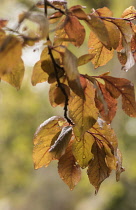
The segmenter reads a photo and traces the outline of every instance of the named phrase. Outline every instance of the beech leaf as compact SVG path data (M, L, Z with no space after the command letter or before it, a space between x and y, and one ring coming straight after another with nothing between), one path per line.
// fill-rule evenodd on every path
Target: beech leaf
M67 127L63 127L62 130L57 139L54 143L49 150L50 153L54 154L54 156L57 160L58 159L65 153L65 150L71 138L72 134L72 127L70 126L65 126Z
M94 64L94 68L95 68L105 65L108 61L112 59L113 55L113 52L115 51L111 50L111 51L106 48L97 37L91 30L88 43L89 51L90 54L95 54L94 58L90 61Z
M71 141L68 146L64 155L59 159L58 166L58 172L63 181L69 186L70 190L74 190L72 189L77 185L80 180L81 176L81 171L80 167L76 162L76 160L72 153L72 145L73 141Z
M80 56L78 59L78 66L80 66L86 64L92 60L94 58L95 54L87 54Z
M109 76L100 76L105 82L105 86L106 88L110 93L112 97L117 98L121 95L122 97L122 108L126 114L132 117L136 117L136 103L135 98L134 85L129 80L122 78L117 78Z
M86 133L81 137L78 136L78 131L75 126L74 130L75 138L74 137L73 148L73 154L75 157L77 162L80 166L81 168L85 168L88 164L89 161L93 158L93 154L91 153L91 149L94 142L94 138L88 133Z
M122 155L120 150L118 149L117 148L116 159L117 163L116 170L116 181L119 181L120 179L120 174L125 171L125 168L122 167Z
M53 154L50 152L49 151L51 144L55 142L55 141L58 137L61 131L61 125L63 125L64 121L64 119L60 117L54 116L53 116L40 125L37 130L34 136L34 142L33 157L34 165L35 169L36 169L40 168L44 166L48 166L50 162L54 159L55 159L54 154Z
M78 129L79 135L79 137L83 135L87 130L93 126L96 121L98 117L98 111L95 105L94 96L95 98L95 90L92 84L88 81L86 81L86 88L85 86L84 93L85 99L84 99L80 97L74 93L71 93L71 95L69 103L69 115L72 120L75 124L77 129Z
M81 86L80 81L79 73L77 67L77 57L71 52L66 48L65 53L63 55L63 60L64 70L65 70L68 81L70 87L73 91L75 93L79 96L83 97L83 91Z
M93 144L92 151L93 155L94 153L94 158L90 161L89 166L87 172L90 182L95 188L96 191L95 192L97 193L102 182L108 177L109 177L111 171L106 164L105 159L106 155L104 149L105 148L99 148L99 147L96 142Z

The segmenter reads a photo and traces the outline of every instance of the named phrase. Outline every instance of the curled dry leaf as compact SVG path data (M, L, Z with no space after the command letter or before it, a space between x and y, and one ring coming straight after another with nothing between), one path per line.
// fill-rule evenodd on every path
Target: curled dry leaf
M64 120L64 119L60 117L55 116L53 117L52 117L47 120L39 126L34 136L34 142L33 157L34 165L35 169L36 169L40 168L44 166L48 166L50 162L54 159L55 159L54 154L53 154L50 152L49 151L51 144L53 144L56 140L60 134L61 130L61 127L65 121Z
M58 159L63 155L64 155L66 148L72 136L72 127L70 126L65 126L67 127L63 127L60 134L59 135L57 139L51 146L49 150L50 153L54 154L54 156L57 160Z
M130 18L131 19L132 17L132 20L135 16L136 18L136 10L134 6L131 6L129 7L123 11L122 15L120 16L123 18Z
M73 141L71 141L68 146L64 155L59 159L58 166L58 172L63 181L69 186L70 190L74 190L72 189L77 185L81 178L81 171L80 167L76 162L76 160L74 156L73 157L72 148Z

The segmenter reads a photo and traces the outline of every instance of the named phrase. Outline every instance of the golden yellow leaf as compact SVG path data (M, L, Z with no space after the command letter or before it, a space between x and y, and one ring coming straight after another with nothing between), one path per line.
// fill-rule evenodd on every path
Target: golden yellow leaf
M88 44L89 50L90 55L91 54L95 54L94 58L90 61L94 64L94 68L95 68L105 65L108 61L112 59L113 55L113 52L115 51L111 50L111 51L109 50L104 46L93 32L90 33Z
M49 150L52 144L54 144L55 141L58 137L61 131L61 127L60 123L63 123L64 121L64 119L60 117L54 116L47 120L39 126L39 127L36 132L34 136L34 142L33 157L34 165L35 169L41 168L43 166L48 166L50 162L54 159L55 159L54 154L50 153Z
M94 58L95 54L87 54L80 56L78 59L78 66L80 66L86 64L92 60Z
M71 141L68 146L64 155L59 159L58 166L58 172L63 181L69 186L70 190L74 190L72 189L77 185L80 180L81 176L81 172L80 167L76 162L76 160L72 153L72 145L73 141Z
M11 72L12 70L12 69L16 68L17 63L21 61L20 60L22 52L22 45L19 39L14 36L10 35L8 37L7 35L1 44L0 42L0 63L1 61L0 66L0 78L3 74Z
M76 128L77 128L79 133L79 137L83 135L87 130L93 126L96 121L98 117L98 111L95 105L94 96L95 98L95 90L92 84L88 81L86 83L86 88L84 89L84 93L85 99L84 99L80 97L74 93L71 93L71 95L69 103L69 115L72 120L75 124Z
M10 72L6 73L3 75L1 77L2 80L7 82L14 87L18 89L16 90L20 89L24 75L24 64L21 58L19 58L21 59L17 61L19 62L15 65L17 66L14 66Z
M73 154L75 157L77 162L80 166L81 168L85 168L88 164L89 161L93 158L93 154L91 152L92 146L94 142L94 138L88 133L86 133L81 137L78 136L78 132L75 126L74 130L75 138L74 137L73 148Z

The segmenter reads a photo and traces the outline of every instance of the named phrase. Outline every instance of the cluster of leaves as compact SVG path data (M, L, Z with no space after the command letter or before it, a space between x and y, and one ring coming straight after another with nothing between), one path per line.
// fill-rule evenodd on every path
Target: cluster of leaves
M136 25L132 22L136 17L136 9L132 6L126 9L120 18L114 18L111 11L106 7L94 10L90 14L86 14L84 8L80 5L76 5L68 9L66 1L46 1L38 2L36 6L42 12L35 14L32 9L28 12L20 15L19 20L19 24L13 34L9 34L9 29L5 27L8 21L0 20L0 58L1 62L0 71L0 78L19 89L23 78L24 70L23 62L21 59L21 53L22 47L33 44L42 39L46 39L40 59L34 66L32 74L32 85L47 81L50 84L49 97L50 102L53 107L60 106L64 107L64 117L54 116L42 123L37 130L34 137L34 143L33 158L35 169L47 166L53 160L58 160L58 173L63 180L72 190L79 181L81 176L81 169L87 168L87 172L90 182L98 192L101 183L110 175L112 170L116 170L116 179L118 182L121 172L125 171L122 165L122 156L118 146L117 138L113 130L110 125L116 113L117 107L117 97L122 96L122 108L125 113L131 117L136 117L136 106L134 88L133 84L129 80L122 78L116 78L111 76L107 73L97 76L81 75L78 70L78 66L81 66L91 61L95 68L105 65L108 61L112 59L114 51L116 50L123 70L128 70L136 63ZM85 38L85 29L82 22L83 20L91 30L88 42L88 54L84 54L78 58L68 49L68 44L70 43L77 47L82 46ZM39 36L34 37L26 36L18 30L26 18L39 24L39 28L41 32ZM51 8L57 11L48 16L47 11ZM50 32L49 27L52 23L56 28ZM51 32L54 33L53 40L50 39Z

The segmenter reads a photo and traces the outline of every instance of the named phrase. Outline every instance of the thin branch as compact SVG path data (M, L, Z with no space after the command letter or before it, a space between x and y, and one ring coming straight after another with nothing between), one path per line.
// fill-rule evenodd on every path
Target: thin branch
M49 54L51 58L54 68L56 78L58 86L61 90L65 97L64 113L64 116L69 124L74 125L74 124L68 116L67 111L68 113L68 103L69 99L67 94L65 90L61 84L58 74L58 72L57 68L61 68L56 62L53 56L52 52L52 48L49 46L48 45Z

